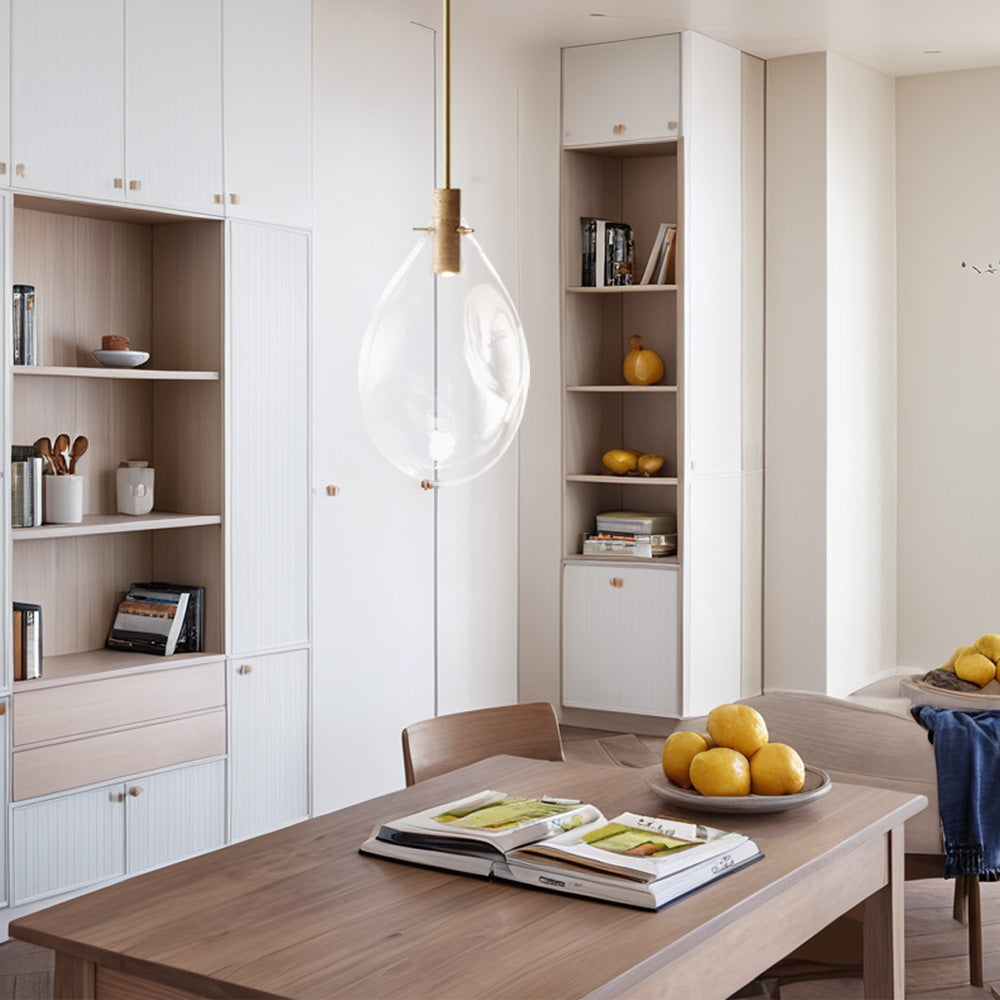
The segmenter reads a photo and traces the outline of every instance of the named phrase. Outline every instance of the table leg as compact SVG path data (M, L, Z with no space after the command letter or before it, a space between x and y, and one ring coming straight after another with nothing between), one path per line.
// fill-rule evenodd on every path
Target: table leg
M54 1000L93 1000L96 996L96 968L95 963L58 951L55 954L55 963L53 983L53 992Z
M904 859L903 828L901 824L886 833L888 883L868 898L865 903L863 948L864 976L864 997L868 1000L904 1000L905 958L904 947Z

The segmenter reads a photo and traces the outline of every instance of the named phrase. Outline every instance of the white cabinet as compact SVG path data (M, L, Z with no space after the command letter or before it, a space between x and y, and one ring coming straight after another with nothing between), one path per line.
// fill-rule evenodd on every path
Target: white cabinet
M643 567L637 568L611 563L604 565L566 564L563 579L564 610L563 625L563 704L570 707L608 710L651 715L680 715L677 614L678 585L676 568Z
M121 0L12 0L12 129L13 187L109 200L122 198L123 191L115 186L115 179L122 181L124 102L124 29Z
M309 679L307 650L299 650L231 661L230 667L230 799L231 807L230 838L234 841L257 835L306 818L308 814Z
M0 184L5 186L10 183L11 167L10 159L11 91L11 0L0 0Z
M310 503L308 458L309 418L308 367L309 270L309 239L299 232L233 222L230 227L230 444L231 466L230 566L231 652L244 653L308 642L309 528Z
M311 226L311 0L224 0L225 210L228 217L289 225L305 228Z
M173 208L222 215L222 161L221 0L13 0L12 35L12 185L20 189Z
M677 137L680 133L680 35L673 34L623 41L572 47L563 50L563 101L562 110L563 146L573 146L635 142Z
M126 69L125 184L127 200L141 204L162 206L205 214L222 214L222 21L221 0L126 0L125 15Z
M13 807L13 903L17 905L83 888L219 847L224 843L225 793L225 761L215 760L115 783Z

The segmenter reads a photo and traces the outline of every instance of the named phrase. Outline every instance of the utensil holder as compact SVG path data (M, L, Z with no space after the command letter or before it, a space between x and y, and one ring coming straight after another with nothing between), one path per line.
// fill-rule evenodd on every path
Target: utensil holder
M116 469L116 489L117 511L122 514L137 516L149 514L153 510L154 496L154 481L155 469L148 467L147 461L127 460Z
M83 513L83 477L79 475L47 475L43 477L43 519L45 523L78 523L82 521Z

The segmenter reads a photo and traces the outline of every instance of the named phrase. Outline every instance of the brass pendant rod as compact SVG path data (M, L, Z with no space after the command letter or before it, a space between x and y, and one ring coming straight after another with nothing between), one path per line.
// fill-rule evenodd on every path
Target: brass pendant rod
M443 186L446 190L451 187L451 105L450 95L451 85L450 58L450 0L443 0L443 28L442 32L443 54L443 166L444 181Z

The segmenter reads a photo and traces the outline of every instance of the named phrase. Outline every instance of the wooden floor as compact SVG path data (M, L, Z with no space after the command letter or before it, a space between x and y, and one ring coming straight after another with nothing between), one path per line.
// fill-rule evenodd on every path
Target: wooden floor
M986 988L969 986L966 928L952 919L952 883L941 880L927 880L905 884L906 976L906 997L942 1000L1000 1000L1000 883L982 883L981 888L984 931L984 965ZM659 761L664 738L598 732L564 727L563 736L566 758L577 761L643 768ZM52 953L15 940L0 944L0 1000L49 1000L52 996ZM860 1000L862 993L861 979L840 979L787 984L781 987L781 1000Z

